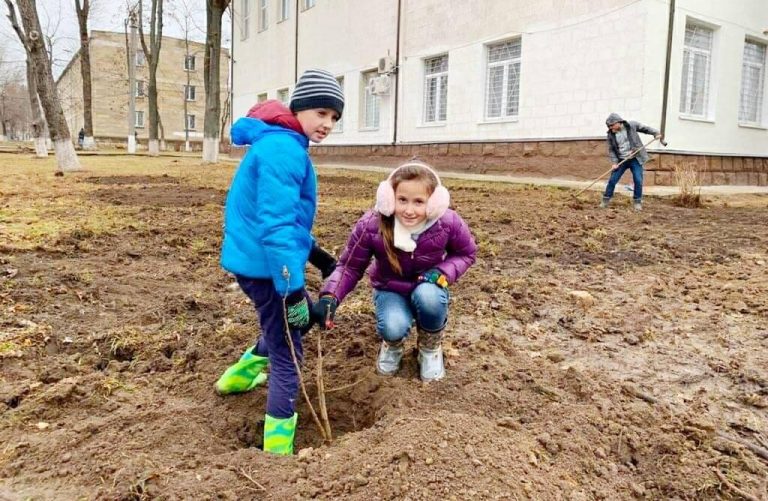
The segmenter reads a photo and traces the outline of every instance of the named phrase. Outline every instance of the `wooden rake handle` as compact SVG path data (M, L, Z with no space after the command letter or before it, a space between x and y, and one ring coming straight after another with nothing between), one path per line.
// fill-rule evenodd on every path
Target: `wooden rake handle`
M635 155L658 139L655 137L640 147L633 151L623 160L617 164L616 169L629 160L635 157ZM614 170L613 166L606 171L598 177L593 180L588 186L581 190L572 197L577 198L590 188L597 182L604 177L612 172ZM662 144L666 146L667 143L662 140Z

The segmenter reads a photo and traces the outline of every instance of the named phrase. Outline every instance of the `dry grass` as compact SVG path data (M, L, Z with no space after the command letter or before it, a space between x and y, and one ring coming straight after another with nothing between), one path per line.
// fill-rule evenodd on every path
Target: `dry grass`
M674 172L675 182L679 189L679 193L674 199L675 204L682 207L696 208L702 206L702 199L700 194L701 186L701 179L699 173L696 169L695 165L691 164L675 165Z

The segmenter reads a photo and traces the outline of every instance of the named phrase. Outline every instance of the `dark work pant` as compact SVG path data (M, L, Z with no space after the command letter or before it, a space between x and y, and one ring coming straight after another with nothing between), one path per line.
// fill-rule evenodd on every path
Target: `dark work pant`
M262 333L256 344L256 354L269 357L270 371L266 413L273 417L284 419L294 415L299 382L285 333L283 298L276 291L271 279L254 279L237 276L237 280L241 288L253 303L258 313ZM291 335L299 364L303 358L301 335L300 330L292 330Z

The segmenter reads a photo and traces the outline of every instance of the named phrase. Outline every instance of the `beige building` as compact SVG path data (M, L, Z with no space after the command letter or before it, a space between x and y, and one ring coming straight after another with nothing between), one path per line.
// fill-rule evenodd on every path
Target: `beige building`
M205 107L204 64L205 44L190 41L188 59L184 40L170 37L163 37L157 74L158 104L161 123L161 137L170 149L182 149L187 131L193 149L202 149ZM126 144L128 134L129 86L125 33L93 30L90 48L92 72L93 131L96 142ZM77 138L78 132L83 126L83 104L80 59L79 52L67 66L57 82L57 89L64 113L73 138ZM149 70L139 43L135 63L136 84L133 90L136 96L135 114L132 118L139 143L146 146L149 131L148 112L148 92ZM222 48L220 84L222 116L219 123L224 122L223 140L228 142L229 77L229 51ZM185 101L187 106L186 119L184 109Z

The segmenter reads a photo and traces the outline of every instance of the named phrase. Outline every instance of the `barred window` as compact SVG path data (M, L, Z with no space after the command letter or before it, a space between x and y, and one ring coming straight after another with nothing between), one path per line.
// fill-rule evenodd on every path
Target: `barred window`
M262 93L257 95L257 102L260 103L261 103L268 100L268 96L267 93Z
M521 38L487 46L487 67L486 78L487 82L486 101L486 119L516 117L519 113L520 74L521 68Z
M259 0L259 31L265 31L268 27L268 0Z
M363 74L364 93L363 96L363 116L362 125L364 129L375 129L379 127L380 123L380 97L373 94L372 84L372 80L378 76L377 70Z
M289 18L290 10L290 0L280 0L278 8L278 22L287 20Z
M136 52L135 57L135 65L138 66L144 66L146 61L145 56L143 50L140 50Z
M196 67L196 56L192 55L187 55L189 56L185 56L184 69L188 71L194 71Z
M279 89L277 92L277 99L283 103L287 105L289 102L289 89L287 88L282 88L284 89Z
M423 121L426 123L445 122L447 115L448 70L448 56L444 55L425 60L425 80L424 103L424 116Z
M712 59L712 47L714 36L714 30L689 22L686 27L683 55L682 80L680 102L680 112L686 114L705 118L708 114L711 63Z
M250 15L250 0L241 0L241 15L242 19L241 30L241 40L245 40L249 37Z
M739 114L739 121L743 123L760 124L762 120L762 112L765 83L766 45L753 41L747 40L744 47Z
M334 127L333 132L343 132L343 115L336 123ZM344 77L342 76L336 79L341 89L343 95L344 91Z
M135 121L134 123L135 127L143 128L144 126L144 111L140 111L138 110L136 111L135 112Z
M191 114L187 114L186 117L186 129L189 130L194 130L196 127L196 119L195 115Z

